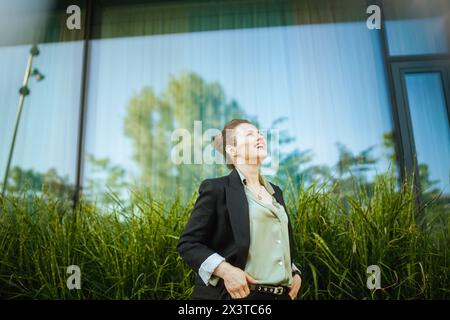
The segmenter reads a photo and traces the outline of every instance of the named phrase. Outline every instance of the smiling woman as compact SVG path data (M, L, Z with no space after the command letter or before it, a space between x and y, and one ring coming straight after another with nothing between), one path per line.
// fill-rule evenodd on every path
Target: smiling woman
M377 1L383 14L381 30L367 28L368 0L195 0L191 1L145 0L0 0L0 180L7 180L5 198L0 193L0 297L34 299L179 299L191 296L197 299L292 299L298 295L304 299L425 299L450 297L449 239L450 165L450 0L399 0ZM70 290L67 285L67 266L80 266L82 289ZM376 264L381 271L381 290L368 290L366 270ZM67 9L76 2L81 10L81 29L74 28ZM400 174L415 173L415 184L398 185L399 177L388 173L398 165ZM175 132L182 132L180 144L183 163L171 160ZM43 81L31 77L27 89L22 88L25 70ZM212 135L222 132L215 140L216 151L210 144ZM66 197L78 202L77 207L63 201ZM301 259L303 277L299 273L296 259Z
M295 246L292 233L292 227L280 188L266 180L260 172L261 163L267 156L265 139L250 121L242 119L234 119L225 125L221 133L214 140L216 148L225 155L228 168L233 169L229 175L213 179L206 179L200 185L198 197L187 224L180 238L177 248L181 256L198 275L192 299L295 299L301 284L300 270L294 264Z

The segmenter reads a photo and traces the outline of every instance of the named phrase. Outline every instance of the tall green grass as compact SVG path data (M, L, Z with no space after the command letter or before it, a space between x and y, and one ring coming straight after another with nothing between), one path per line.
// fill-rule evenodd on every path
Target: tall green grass
M188 296L191 283L191 271L178 256L175 250L176 243L192 203L184 207L177 199L170 205L165 206L139 194L135 194L131 205L126 208L119 204L107 213L93 205L83 202L73 212L71 205L46 196L3 199L1 206L0 224L1 230L0 255L0 296L4 298L60 299L176 299ZM66 272L69 265L78 265L81 270L81 290L68 290L65 282L69 276Z
M293 204L291 212L295 213L293 225L299 255L306 271L306 282L303 287L302 297L318 299L448 299L450 295L450 269L449 260L450 248L449 225L449 212L429 202L426 207L416 208L416 197L411 184L405 183L398 192L396 181L392 176L383 176L376 181L370 196L366 190L357 187L353 196L344 198L336 197L333 192L322 192L314 187L300 192L299 200ZM366 270L369 265L378 265L381 270L381 290L371 291L366 286L367 277Z
M54 198L45 193L30 196L25 192L18 196L0 197L0 298L12 299L176 299L189 298L193 284L194 274L180 258L175 249L178 238L194 205L196 194L185 204L178 197L170 202L160 202L147 192L132 192L131 201L126 204L111 193L116 205L106 209L82 200L74 211L70 204ZM399 191L395 178L384 176L377 179L370 193L356 185L352 196L341 197L336 186L328 187L313 185L295 192L296 197L285 198L292 219L299 260L304 274L299 299L450 299L450 264L449 209L436 208L432 203L418 209L412 186L406 182ZM369 265L378 265L381 269L381 290L369 290L366 286L367 277L366 270ZM81 269L81 290L69 290L66 285L68 265L78 265Z

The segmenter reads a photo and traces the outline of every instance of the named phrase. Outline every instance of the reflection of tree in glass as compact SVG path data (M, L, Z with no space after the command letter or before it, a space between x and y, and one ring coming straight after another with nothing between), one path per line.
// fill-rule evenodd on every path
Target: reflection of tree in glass
M59 176L55 168L50 168L46 173L35 172L33 169L25 170L18 166L14 166L11 170L8 180L7 189L7 193L17 194L24 192L31 194L35 192L38 196L44 190L50 195L63 199L71 200L73 196L74 188L73 184L69 183L69 180L67 176L63 177Z
M85 199L93 201L98 201L103 204L113 204L114 200L108 195L111 192L119 195L123 192L125 192L129 185L125 180L125 169L118 165L113 165L109 158L96 159L93 154L87 154L87 160L91 168L91 175L83 187L83 195ZM106 186L107 190L104 190Z
M428 164L423 164L419 164L420 187L422 198L422 203L428 210L430 212L435 216L439 216L439 212L445 213L445 212L449 213L450 199L450 194L446 193L438 187L440 180L431 180Z
M439 180L432 180L430 176L429 167L427 163L422 163L418 165L419 177L419 181L423 199L425 203L432 201L439 205L440 204L450 204L449 195L441 194L441 190L436 186L439 184ZM383 134L383 145L387 151L385 154L386 158L392 162L390 163L396 163L397 159L395 151L395 139L394 132L390 131Z
M227 170L221 166L202 164L186 164L174 165L170 160L171 149L175 143L171 141L171 135L175 129L187 129L193 137L194 129L194 121L202 121L203 130L214 128L220 129L229 119L247 117L235 100L227 101L223 89L219 83L207 83L198 75L192 73L184 74L171 79L163 93L158 96L151 87L144 87L139 94L135 96L129 101L124 124L124 132L133 142L133 159L140 165L142 185L158 194L173 195L178 186L182 186L187 195L195 191L196 179L203 177L225 174ZM192 153L190 162L194 162Z
M151 87L145 87L129 101L124 126L125 135L131 139L133 144L133 158L139 165L141 172L141 180L139 184L157 194L173 195L180 186L185 195L192 194L201 179L208 177L225 175L229 172L224 166L201 164L184 164L176 165L171 162L170 156L172 147L178 142L171 142L172 131L180 128L187 129L193 137L194 129L194 121L202 121L202 129L220 128L232 118L247 118L259 126L257 119L250 118L235 100L228 101L221 85L216 82L208 83L195 73L183 73L178 76L171 78L167 86L161 94L156 94ZM337 142L338 159L335 165L313 164L314 156L313 150L301 150L291 147L296 138L290 136L287 130L281 130L280 135L280 168L276 177L277 183L299 191L301 185L322 182L344 195L352 191L356 182L371 194L374 179L385 172L373 172L381 162L388 161L394 174L396 174L396 159L394 133L390 131L384 133L379 146L370 146L355 154L341 142ZM288 119L285 116L274 120L267 132L267 138L270 142L270 128L276 128ZM375 148L382 148L384 152L381 156L374 156ZM425 184L430 181L424 173ZM191 152L191 162L194 162L193 152ZM283 150L284 147L290 147L289 151ZM421 165L423 171L425 165Z
M394 131L388 131L383 134L382 145L385 151L384 155L392 164L396 164L397 158L395 150L395 136Z
M338 159L335 164L330 166L325 164L313 164L314 155L313 150L307 150L301 151L297 149L289 153L282 153L280 164L280 174L278 175L283 184L296 193L300 190L302 185L318 184L332 188L343 197L353 192L355 182L370 193L373 191L373 181L380 175L387 174L384 172L379 172L372 177L368 174L383 161L387 160L391 165L392 170L395 175L396 161L394 145L394 136L392 132L385 132L382 137L381 147L384 151L383 157L377 157L373 154L376 146L370 146L356 154L341 142L337 142L336 145L338 152Z

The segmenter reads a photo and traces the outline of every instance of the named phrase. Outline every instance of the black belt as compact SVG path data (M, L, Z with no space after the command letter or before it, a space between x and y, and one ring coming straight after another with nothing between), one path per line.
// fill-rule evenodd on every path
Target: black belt
M268 293L277 295L281 295L289 292L290 288L289 288L285 286L280 286L264 285L260 285L250 284L249 287L251 291L254 291L264 293Z

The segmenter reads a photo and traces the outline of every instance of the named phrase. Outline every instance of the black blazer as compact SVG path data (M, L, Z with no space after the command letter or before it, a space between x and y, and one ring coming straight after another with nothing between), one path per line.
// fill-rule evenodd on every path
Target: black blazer
M250 242L249 208L243 184L236 168L227 176L202 180L199 189L199 194L186 226L179 239L177 250L185 262L197 273L195 285L191 299L231 299L224 285L223 279L220 279L216 286L206 285L198 274L201 265L212 253L217 253L224 257L229 263L244 270L246 263ZM288 214L288 222L291 262L294 262L295 247L290 219ZM274 196L287 212L281 189L277 186L271 183L275 191Z

